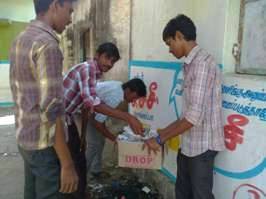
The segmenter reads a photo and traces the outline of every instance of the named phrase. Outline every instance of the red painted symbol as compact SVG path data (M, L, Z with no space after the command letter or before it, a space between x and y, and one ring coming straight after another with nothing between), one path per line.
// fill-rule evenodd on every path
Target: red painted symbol
M239 127L244 126L250 121L247 118L241 115L235 114L231 114L233 115L228 116L227 120L229 124L228 124L224 126L225 144L228 150L234 151L236 148L237 144L241 144L243 143L243 139L244 131Z
M245 198L252 199L266 199L266 195L263 190L260 189L253 185L249 184L243 184L238 187L237 188L233 193L233 198L231 199L241 199Z
M156 82L152 82L149 87L149 93L147 97L148 98L142 98L137 100L132 103L132 106L136 108L143 108L145 104L146 104L146 105L149 111L150 110L151 110L156 102L156 104L159 104L159 101L157 96L156 93L158 86Z

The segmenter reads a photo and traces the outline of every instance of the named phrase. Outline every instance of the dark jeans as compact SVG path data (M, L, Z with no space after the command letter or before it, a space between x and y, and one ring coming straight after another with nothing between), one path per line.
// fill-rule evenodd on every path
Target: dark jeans
M81 151L81 143L76 125L75 124L71 124L73 125L68 126L69 139L68 144L69 149L73 160L75 165L75 168L79 178L78 190L74 193L68 195L71 195L66 198L68 199L85 199L86 197L87 174L86 162L85 149L82 149Z
M214 199L214 196L212 192L213 182L213 171L214 159L217 154L217 151L207 151L204 153L194 157L188 157L182 154L179 149L177 160L177 176L175 188L176 194L176 199Z
M59 193L60 181L60 166L58 158L55 151L53 147L51 147L41 150L25 150L20 147L18 147L24 161L24 172L25 178L24 195L24 199L63 199L65 194Z

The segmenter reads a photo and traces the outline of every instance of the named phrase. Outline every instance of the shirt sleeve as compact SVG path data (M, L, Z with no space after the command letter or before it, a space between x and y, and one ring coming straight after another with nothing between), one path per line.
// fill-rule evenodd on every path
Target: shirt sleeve
M83 67L81 71L80 72L80 86L81 94L84 104L86 108L90 108L91 106L95 106L100 104L101 101L100 100L96 95L95 89L96 85L96 75L95 70L93 65L88 66L84 67Z
M212 90L214 82L214 78L216 70L216 64L214 63L209 63L205 61L200 63L199 63L197 67L194 72L193 77L192 84L189 91L187 92L190 92L188 111L184 112L184 117L195 126L201 124L204 117L205 111L207 107L208 98L210 97Z
M55 44L48 45L41 48L40 53L36 60L37 64L36 65L37 69L36 76L39 80L40 92L40 105L41 115L43 122L48 121L52 124L54 124L57 117L64 115L63 92L63 85L62 66L63 58L60 48Z

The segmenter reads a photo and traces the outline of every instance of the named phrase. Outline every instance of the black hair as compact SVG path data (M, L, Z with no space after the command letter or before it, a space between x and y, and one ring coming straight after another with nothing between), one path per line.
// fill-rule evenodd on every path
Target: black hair
M134 78L128 81L123 84L122 85L123 90L126 90L124 89L129 88L131 92L136 92L139 97L145 97L147 94L146 86L144 82L140 79L138 78Z
M116 45L110 42L105 42L107 43L101 43L103 44L99 45L97 50L96 51L99 55L104 54L105 54L110 58L114 58L115 60L116 61L120 59L120 56L119 51Z
M48 11L50 4L54 2L56 0L35 0L33 1L34 3L35 11L37 15L44 12ZM61 4L59 5L63 5L65 1L66 2L73 2L77 0L59 0L57 1Z
M191 41L191 40L195 41L196 39L196 27L191 19L183 14L180 14L170 20L165 27L163 31L163 35L162 36L164 41L171 37L171 38L175 38L176 32L177 31L181 32L183 34L186 41Z

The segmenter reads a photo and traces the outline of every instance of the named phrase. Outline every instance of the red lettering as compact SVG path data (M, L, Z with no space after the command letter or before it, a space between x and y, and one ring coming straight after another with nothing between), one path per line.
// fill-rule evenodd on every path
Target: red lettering
M151 164L151 163L153 160L154 159L150 156L135 155L129 156L131 155L126 155L125 157L125 161L127 164L138 165L142 165L146 164L147 165Z
M152 82L149 87L150 94L147 100L147 107L149 110L152 109L154 103L157 102L158 105L158 96L157 98L155 91L157 90L157 86L158 87L156 82Z
M144 157L140 157L140 162L141 164L145 164L146 162L146 158Z
M242 144L243 142L244 137L243 139L244 131L239 127L247 125L249 121L246 117L237 114L233 114L229 116L228 116L227 120L229 124L228 124L224 126L225 144L228 150L234 151L236 148L237 144Z
M158 86L157 82L152 82L149 87L149 93L146 98L141 98L133 102L132 103L132 107L139 108L143 108L146 103L146 106L149 110L152 109L154 104L159 104L159 100L156 93Z
M154 159L150 156L148 156L147 160L148 164L147 162L148 166L153 160Z
M126 162L129 163L131 162L131 156L126 155Z
M138 157L137 156L133 156L133 162L134 164L138 164Z

